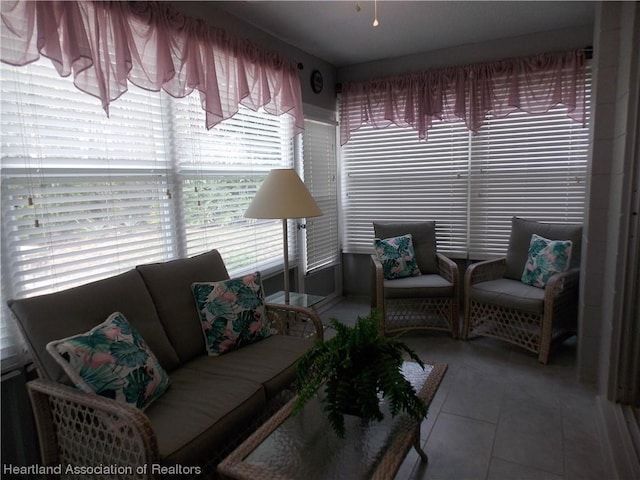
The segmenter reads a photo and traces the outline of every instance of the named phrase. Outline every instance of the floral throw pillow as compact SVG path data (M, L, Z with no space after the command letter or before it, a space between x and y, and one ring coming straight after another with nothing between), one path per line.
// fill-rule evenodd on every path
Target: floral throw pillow
M269 336L271 332L269 328L264 305L264 297L260 273L255 273L241 278L237 278L216 282L191 284L196 304L199 313L207 350L209 355L216 356Z
M564 241L552 241L533 233L531 239L527 259L521 280L523 283L537 287L544 288L549 280L554 274L566 271L569 267L570 263L572 247L572 241L568 240Z
M122 313L115 312L104 322L85 333L48 343L46 349L62 367L78 388L86 392L93 393L144 409L166 391L170 382L168 375L146 344L141 336L128 322Z
M408 234L400 236L383 239L374 238L374 245L375 251L383 267L384 278L388 280L393 279L421 275L417 262L415 252L413 247L411 234Z

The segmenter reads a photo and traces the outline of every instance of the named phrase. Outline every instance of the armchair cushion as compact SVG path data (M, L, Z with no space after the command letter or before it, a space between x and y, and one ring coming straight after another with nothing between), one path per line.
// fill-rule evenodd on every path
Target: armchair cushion
M169 377L140 335L127 321L121 313L117 312L109 316L105 321L88 332L48 343L46 349L62 367L78 388L89 393L94 393L144 409L165 392L169 385Z
M582 225L571 225L551 224L522 219L523 218L513 217L512 222L512 227L508 250L506 256L506 269L503 277L520 281L527 261L530 243L532 235L535 234L551 240L571 240L572 244L572 254L569 268L578 268L580 264L581 249Z
M247 276L217 282L199 283L193 283L192 288L200 319L208 354L216 356L269 336L270 332L264 305L264 297L260 273L256 273Z
M435 221L422 221L420 222L373 222L374 232L376 238L388 238L408 234L412 234L412 242L416 257L417 264L419 269L422 274L435 273L439 272L436 251L436 225Z
M545 293L544 289L539 288L524 284L519 280L514 280L503 278L479 283L472 285L468 294L471 299L480 303L499 306L507 309L511 309L528 312L536 314L541 314L544 310L544 297Z
M412 238L411 234L382 239L378 238L374 238L374 248L383 267L383 275L386 280L422 275L418 267L412 242Z
M557 273L565 272L569 266L571 255L572 243L570 240L564 241L552 241L534 234L531 239L527 262L520 281L526 284L541 288L545 287L550 277Z
M402 278L393 280L384 280L385 297L388 299L432 297L451 297L454 293L454 288L453 284L437 274L427 274L419 276Z

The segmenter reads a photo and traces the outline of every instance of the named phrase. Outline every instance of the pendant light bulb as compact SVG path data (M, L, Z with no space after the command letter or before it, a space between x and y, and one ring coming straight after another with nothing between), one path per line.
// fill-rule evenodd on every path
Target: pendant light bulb
M377 0L374 0L374 16L373 27L378 27L379 25L379 23L377 17Z

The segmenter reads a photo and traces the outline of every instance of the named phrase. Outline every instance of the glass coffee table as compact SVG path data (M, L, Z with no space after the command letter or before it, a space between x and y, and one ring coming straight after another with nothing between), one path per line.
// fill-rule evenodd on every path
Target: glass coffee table
M374 421L366 422L355 416L345 415L346 434L344 439L339 439L330 427L320 398L311 401L295 416L291 415L294 399L287 403L235 450L218 465L218 472L228 478L242 480L276 479L283 480L369 479L388 480L394 477L411 447L415 448L424 462L428 460L420 444L420 423L404 414L393 417L388 413L388 407L384 404L385 419L381 422ZM433 398L447 369L447 365L439 362L425 363L425 369L412 362L404 362L402 371L428 406Z

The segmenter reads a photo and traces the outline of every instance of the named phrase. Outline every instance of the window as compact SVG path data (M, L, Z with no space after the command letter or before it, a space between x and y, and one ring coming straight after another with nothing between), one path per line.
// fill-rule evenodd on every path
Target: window
M60 78L47 59L17 69L1 63L1 109L2 307L0 337L3 369L19 360L21 347L6 305L6 300L56 291L121 273L139 264L189 256L217 247L232 275L282 264L282 229L280 221L244 219L243 214L266 174L273 168L293 167L293 129L290 115L275 116L241 107L237 115L208 131L197 96L180 99L134 87L111 105L109 118L104 113L98 100L75 89L70 78Z
M305 183L323 213L320 217L306 219L305 238L306 244L303 271L308 273L337 263L339 259L337 201L336 129L336 123L306 119L302 145L304 165L303 170Z
M436 220L438 249L449 256L476 260L499 256L506 252L512 215L542 221L565 223L582 223L585 203L585 180L587 169L589 137L588 130L566 116L566 108L559 106L543 114L514 113L502 118L490 118L474 137L462 123L435 122L426 142L417 142L415 130L391 126L378 130L365 126L352 133L350 141L342 148L343 175L342 179L343 246L346 253L371 253L373 238L372 221L415 220ZM587 80L587 102L590 94L590 79Z

